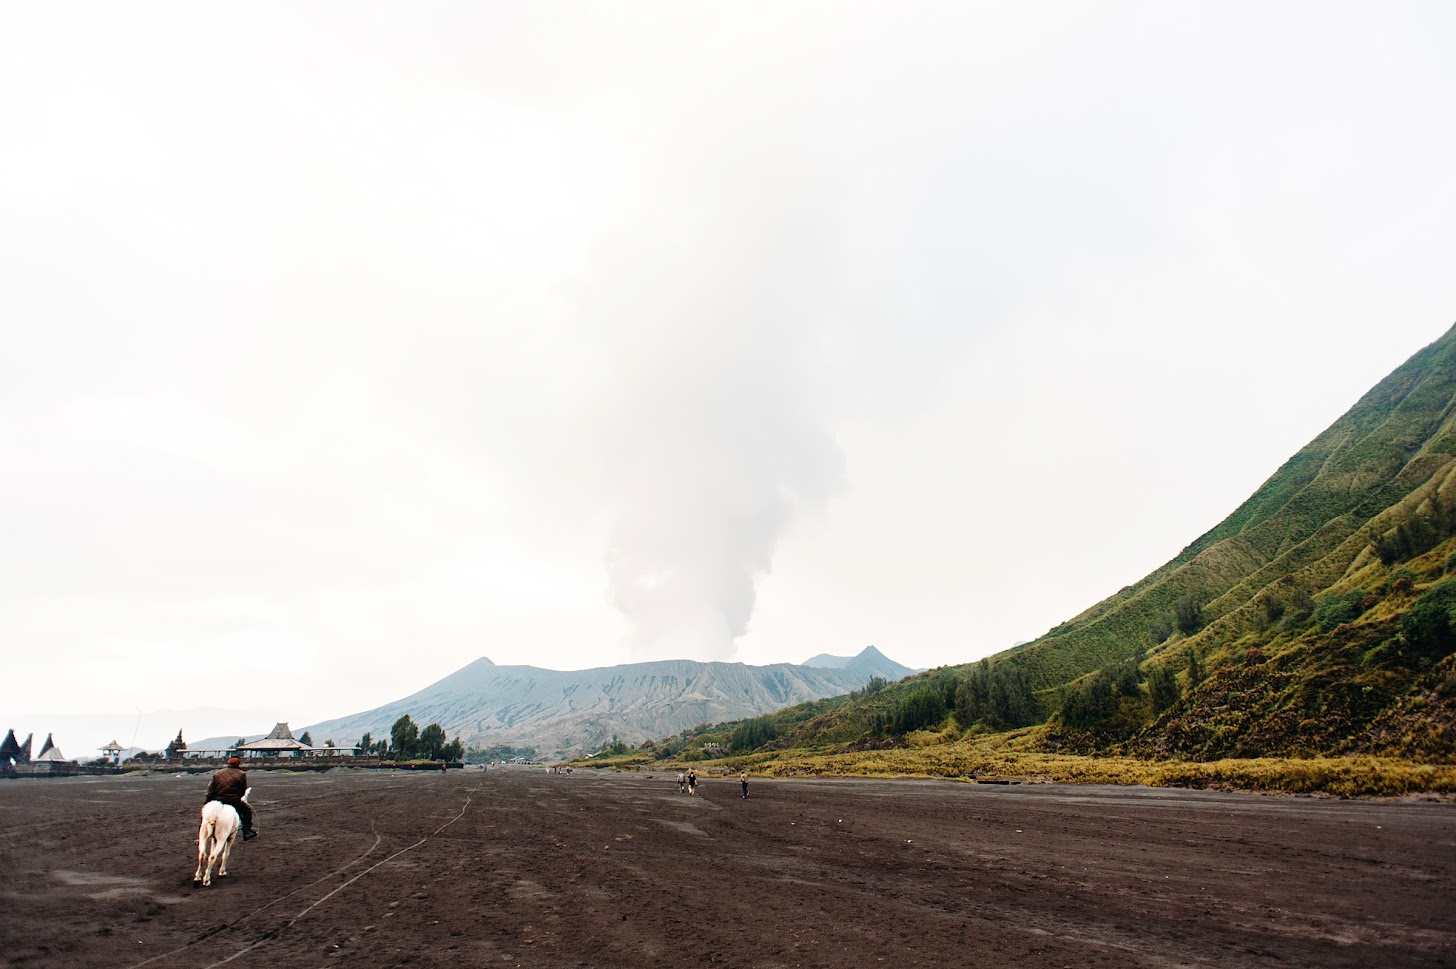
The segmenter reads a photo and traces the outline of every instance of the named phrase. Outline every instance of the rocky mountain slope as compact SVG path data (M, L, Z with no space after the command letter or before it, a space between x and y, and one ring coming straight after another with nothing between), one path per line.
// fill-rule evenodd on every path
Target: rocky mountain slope
M484 657L418 692L381 707L306 727L313 737L351 743L367 732L386 739L395 720L406 713L418 724L438 723L451 738L458 736L469 746L506 746L535 748L544 756L563 756L595 751L616 736L626 744L674 734L700 724L750 717L806 701L848 693L876 677L893 680L913 673L870 646L838 667L783 664L756 666L736 663L671 660L574 671L558 671L527 666L498 666Z

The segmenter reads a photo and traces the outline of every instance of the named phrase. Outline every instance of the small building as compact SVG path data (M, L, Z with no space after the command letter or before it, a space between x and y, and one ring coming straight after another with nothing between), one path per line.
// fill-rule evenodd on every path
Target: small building
M310 753L313 749L294 738L286 722L279 722L266 738L237 746L240 757L289 757Z
M46 746L42 753L32 759L31 766L38 768L47 768L54 772L63 772L71 770L77 766L75 762L65 758L58 748L52 743L48 737Z
M99 748L103 759L107 760L111 764L119 766L121 759L121 754L124 749L113 739L109 744Z

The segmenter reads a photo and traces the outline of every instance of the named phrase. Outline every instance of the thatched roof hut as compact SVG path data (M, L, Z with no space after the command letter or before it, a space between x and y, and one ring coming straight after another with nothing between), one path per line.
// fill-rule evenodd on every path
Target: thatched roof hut
M54 744L50 742L50 737L42 753L36 756L30 763L35 764L70 765L74 762L66 758Z
M237 750L243 753L258 756L277 756L305 752L313 749L294 738L286 722L279 722L266 738L240 745Z

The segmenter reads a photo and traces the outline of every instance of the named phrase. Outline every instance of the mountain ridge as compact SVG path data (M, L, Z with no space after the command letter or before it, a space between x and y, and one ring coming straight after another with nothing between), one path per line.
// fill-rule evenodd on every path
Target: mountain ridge
M786 706L851 692L875 677L896 679L914 673L869 646L840 669L783 663L755 666L741 663L662 660L562 672L526 665L501 666L482 656L407 697L364 711L307 726L313 738L352 744L365 732L384 739L397 717L408 715L419 724L438 723L450 737L459 737L469 746L507 746L536 749L546 756L568 756L596 750L615 737L626 743L636 743L712 722L754 716Z

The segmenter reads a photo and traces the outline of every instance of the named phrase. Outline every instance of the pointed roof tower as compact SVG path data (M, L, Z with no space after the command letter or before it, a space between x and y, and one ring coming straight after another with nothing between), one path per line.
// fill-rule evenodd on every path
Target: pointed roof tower
M53 734L49 733L40 751L36 756L36 760L44 758L48 751L54 747Z
M13 727L7 733L3 741L0 741L0 767L8 766L12 762L18 762L20 753L20 747L15 737Z

